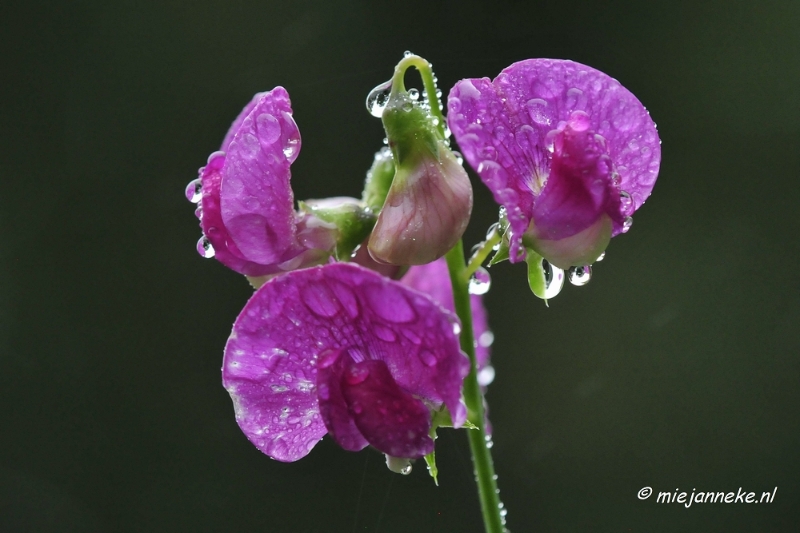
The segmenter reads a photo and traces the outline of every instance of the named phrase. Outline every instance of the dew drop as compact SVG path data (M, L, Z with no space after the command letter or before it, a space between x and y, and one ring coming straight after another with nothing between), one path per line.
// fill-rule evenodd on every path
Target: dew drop
M480 151L480 157L487 160L495 160L497 157L496 149L490 145L485 145Z
M493 441L491 436L490 435L486 435L485 438L485 445L487 449L491 449L493 446Z
M283 148L283 152L287 160L293 161L299 149L300 144L299 139L289 139Z
M485 387L489 385L494 381L495 375L495 370L490 364L480 370L477 376L478 384Z
M481 295L485 294L489 291L491 284L491 279L487 270L480 266L472 276L469 283L469 293L475 295Z
M498 232L500 227L500 222L496 222L490 226L487 230L486 236L486 240L490 240L494 237L496 232Z
M391 91L392 84L391 80L380 84L370 91L367 97L366 104L367 109L374 117L381 118L384 110L388 101L389 95Z
M215 251L211 243L206 236L202 236L197 243L197 250L200 255L205 258L210 258L214 257Z
M568 275L569 282L573 285L577 286L581 286L585 285L590 281L591 277L591 268L589 265L581 266L569 268Z
M415 101L419 99L419 92L416 88L412 88L408 90L408 94L411 99Z
M633 201L629 193L625 191L620 191L620 207L623 214L627 217L633 215Z
M452 325L452 327L454 335L460 335L460 334L462 330L461 326L458 322L454 322Z
M495 339L493 332L489 331L484 331L480 336L478 340L478 344L482 347L488 348L492 345Z
M355 385L359 384L363 382L368 378L370 373L368 368L361 366L352 366L349 370L345 375L346 382L350 385Z
M458 164L463 166L464 159L461 153L457 151L454 151L452 152L455 157Z
M190 202L194 203L198 203L202 198L202 183L200 178L196 178L198 179L193 180L186 186L185 193L186 197Z
M412 466L410 463L404 467L400 470L400 474L405 475L409 475L412 471Z
M432 367L437 364L437 359L432 352L426 350L422 350L419 354L420 359L425 366Z
M628 216L629 217L626 217L623 223L622 229L622 233L627 233L630 229L633 223L633 221L632 217Z
M605 258L606 252L602 252L595 261L598 262L602 261Z
M545 286L544 299L551 299L558 295L563 287L565 278L563 270L555 266L551 265L548 261L543 259L542 262L542 266L545 276Z
M406 50L403 55L405 59L413 55L412 51Z

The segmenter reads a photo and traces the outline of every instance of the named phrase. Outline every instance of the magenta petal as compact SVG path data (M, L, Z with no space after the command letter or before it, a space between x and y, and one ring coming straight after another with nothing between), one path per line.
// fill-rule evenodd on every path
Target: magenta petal
M447 310L455 314L455 309L451 284L447 264L445 258L441 258L433 262L423 265L411 267L401 280L402 283L428 295ZM470 295L475 343L476 359L479 370L487 365L489 361L491 338L486 310L483 304L483 295Z
M274 264L288 259L287 254L295 244L295 218L293 194L290 185L290 165L296 156L300 145L299 131L291 115L291 109L288 95L283 87L278 87L262 95L245 118L229 144L222 172L220 196L222 218L231 240L235 243L243 258L262 264Z
M631 212L641 206L652 190L660 163L660 144L654 123L640 102L614 79L592 68L570 61L543 59L532 59L510 65L493 82L486 78L461 80L451 91L448 101L448 123L467 161L475 168L498 202L506 207L512 231L511 260L516 261L521 238L533 216L533 205L550 176L554 138L570 120L575 111L586 112L587 120L581 127L603 138L615 172L617 190L627 192L632 198ZM606 213L615 221L621 214ZM615 222L615 234L622 229Z
M207 165L200 169L200 177L202 185L202 194L201 205L202 209L201 226L204 234L215 250L215 258L222 263L237 272L250 276L260 276L274 272L275 268L268 265L263 265L244 259L230 238L223 222L221 214L219 192L221 180L221 171L225 161L225 155L221 152L215 152L209 158Z
M379 360L367 360L356 363L352 362L346 367L341 379L341 387L343 395L355 424L371 445L381 451L394 457L411 458L419 458L433 451L434 443L429 434L431 423L431 413L425 404L400 388L395 381L386 364Z
M245 119L251 112L264 95L268 93L262 92L254 95L250 102L246 105L233 122L227 132L220 148L221 151L226 152L232 140L241 127L242 124Z
M619 208L620 201L619 192L612 182L612 164L604 142L588 131L577 131L568 124L565 129L556 136L554 151L549 177L534 205L532 213L537 237L542 239L557 240L572 236L591 226L604 214L613 216L612 220L621 227L624 220Z
M261 450L277 460L290 461L303 457L327 430L320 414L320 402L332 400L318 385L330 384L330 380L320 379L318 364L323 370L344 353L356 363L368 360L383 361L396 384L403 390L435 408L443 404L450 410L455 425L460 426L466 419L466 409L461 399L461 387L470 365L460 350L454 328L456 318L425 295L357 265L337 263L288 273L272 279L255 292L237 319L225 350L222 382L233 398L239 425L251 441ZM331 404L341 406L335 399Z
M317 377L318 397L321 415L328 431L334 440L344 449L350 451L359 451L369 444L367 440L357 427L352 417L342 391L341 381L345 368L346 362L352 363L352 359L347 355L342 356L342 350L337 350L321 356L319 360Z

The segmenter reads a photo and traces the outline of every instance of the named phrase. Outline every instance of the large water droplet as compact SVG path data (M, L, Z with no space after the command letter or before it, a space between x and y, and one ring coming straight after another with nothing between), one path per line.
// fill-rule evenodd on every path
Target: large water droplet
M558 295L563 287L565 278L563 270L555 266L551 265L548 261L543 259L542 262L542 266L545 276L545 286L544 299L551 299Z
M570 268L568 272L568 278L571 284L577 286L581 286L585 285L590 281L591 277L591 268L589 265L574 267Z
M412 466L410 463L404 467L400 470L400 474L405 475L409 475L412 471Z
M186 188L185 191L186 198L193 203L198 203L202 198L202 183L200 178L190 181Z
M411 99L415 101L419 99L419 92L416 88L412 88L408 90L408 94Z
M374 117L381 118L384 110L388 101L389 95L391 91L392 84L391 80L380 84L370 91L367 97L366 104L367 109Z
M633 221L632 217L628 216L629 217L626 217L623 223L622 229L622 233L627 233L631 227L633 223Z
M211 243L205 235L198 240L197 245L197 250L200 255L205 258L211 258L215 256L215 251Z
M288 160L293 160L297 153L299 149L299 139L289 139L283 148L283 152L285 156Z
M491 284L491 279L487 270L480 266L472 276L469 283L469 294L482 295L489 291Z

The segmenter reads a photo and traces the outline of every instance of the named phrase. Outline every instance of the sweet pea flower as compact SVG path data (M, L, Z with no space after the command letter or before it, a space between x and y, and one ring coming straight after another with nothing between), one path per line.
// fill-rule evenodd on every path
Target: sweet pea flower
M459 348L456 317L422 293L355 264L335 263L292 272L271 279L253 294L236 321L225 349L222 372L223 384L232 397L239 426L254 446L275 460L290 462L304 457L326 433L347 450L356 451L370 445L393 458L417 459L434 451L430 433L433 413L446 407L456 428L466 421L466 408L461 399L461 388L470 364Z
M293 118L289 95L283 87L277 87L271 91L257 94L238 116L225 137L220 151L211 154L205 167L200 169L198 179L190 183L186 191L187 198L200 204L197 213L204 235L198 243L198 251L207 258L212 256L233 270L251 277L269 275L324 262L335 246L338 235L336 226L315 216L311 209L295 212L293 194L290 184L290 166L298 156L301 140L298 128Z
M649 196L658 174L661 152L656 126L639 100L615 80L600 71L572 61L547 59L530 59L513 64L492 81L487 78L462 80L453 87L448 98L448 123L465 157L492 192L497 202L506 208L509 225L510 260L515 263L525 257L525 248L534 250L554 265L563 269L591 264L603 253L611 237L627 231L632 222L631 216Z

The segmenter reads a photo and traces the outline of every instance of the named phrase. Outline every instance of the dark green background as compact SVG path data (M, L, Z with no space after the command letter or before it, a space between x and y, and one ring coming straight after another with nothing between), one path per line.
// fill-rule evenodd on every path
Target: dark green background
M494 455L512 532L793 532L799 528L800 287L797 208L800 171L800 3L795 1L577 2L177 2L91 1L6 3L0 9L2 53L2 143L0 279L0 532L296 531L301 532L481 532L465 435L445 430L437 444L442 486L435 489L421 464L410 477L391 475L376 452L347 453L326 440L296 465L276 463L257 451L239 431L219 375L223 344L250 291L244 279L194 251L200 231L182 192L251 94L280 84L289 89L304 145L293 170L296 198L355 195L383 135L379 122L364 111L364 98L409 48L431 60L445 92L461 77L493 76L512 62L530 57L572 58L614 75L645 103L660 128L664 158L657 187L628 234L614 240L588 287L567 289L547 308L527 292L523 266L493 268L494 286L486 299L496 337L494 360L498 375L488 395L495 432ZM772 504L679 506L636 499L643 486L666 491L779 490ZM476 180L476 206L466 245L476 242L496 212L486 189Z

